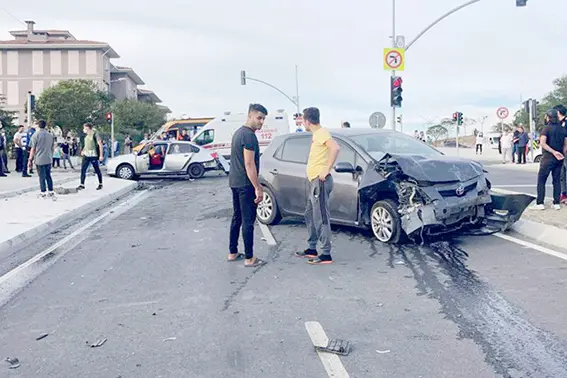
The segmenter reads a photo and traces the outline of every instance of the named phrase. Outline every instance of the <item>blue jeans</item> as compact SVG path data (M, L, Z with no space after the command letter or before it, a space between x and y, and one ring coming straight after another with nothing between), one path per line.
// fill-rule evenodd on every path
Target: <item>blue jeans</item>
M53 183L51 175L51 164L48 164L44 165L38 165L36 166L39 174L40 186L41 193L45 193L47 189L50 192L54 191L53 190Z

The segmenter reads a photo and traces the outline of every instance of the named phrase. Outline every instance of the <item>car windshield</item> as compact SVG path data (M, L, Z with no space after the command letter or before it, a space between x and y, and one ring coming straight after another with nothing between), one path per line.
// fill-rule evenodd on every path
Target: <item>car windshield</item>
M386 132L382 133L376 133L351 136L351 139L372 156L379 161L386 153L404 155L417 155L431 157L442 155L441 153L423 142L404 134L391 132Z

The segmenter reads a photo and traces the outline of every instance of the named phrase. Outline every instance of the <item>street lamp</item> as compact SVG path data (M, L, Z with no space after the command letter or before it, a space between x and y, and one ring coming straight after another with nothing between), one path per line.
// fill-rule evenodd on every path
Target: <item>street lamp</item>
M289 96L284 92L275 86L267 82L254 78L247 76L245 70L241 70L241 85L246 85L248 80L258 82L266 85L274 89L280 93L296 106L298 115L302 112L300 111L299 98L299 90L298 71L298 67L296 64L295 69L296 91L296 96L293 98Z

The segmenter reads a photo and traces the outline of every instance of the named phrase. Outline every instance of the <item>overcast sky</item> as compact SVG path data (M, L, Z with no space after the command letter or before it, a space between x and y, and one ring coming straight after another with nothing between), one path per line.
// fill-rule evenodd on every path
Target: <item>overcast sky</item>
M354 127L367 127L369 114L382 110L390 120L389 95L389 72L384 71L382 61L383 48L391 46L392 10L390 0L352 0L348 1L308 0L265 1L257 0L163 0L149 3L131 0L96 0L96 6L75 0L5 0L0 3L0 39L11 39L8 31L25 27L19 20L35 20L37 29L68 29L76 38L109 42L121 57L112 63L133 67L146 83L176 115L215 116L225 111L243 112L251 101L263 103L272 111L282 107L293 114L295 106L274 90L261 84L251 83L244 87L240 85L240 70L245 69L248 75L271 83L291 96L295 95L295 65L299 65L300 106L319 106L323 122L329 127L339 127L341 120L349 120ZM430 30L407 52L403 100L404 131L421 128L458 110L472 118L488 117L484 130L496 122L496 110L500 105L509 107L512 115L519 108L521 98L540 97L552 89L552 80L567 72L563 15L567 14L567 0L528 0L528 7L515 8L515 0L483 0L454 14ZM436 18L466 0L397 0L397 33L410 40Z

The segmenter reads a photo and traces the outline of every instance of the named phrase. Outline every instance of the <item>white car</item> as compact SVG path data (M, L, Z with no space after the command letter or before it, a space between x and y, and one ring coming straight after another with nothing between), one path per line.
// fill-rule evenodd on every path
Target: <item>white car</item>
M205 172L215 170L223 171L228 175L230 167L229 162L220 155L198 146L190 142L182 141L165 141L155 140L145 145L143 149L138 152L118 156L109 160L107 164L107 173L111 176L115 176L124 179L135 179L142 175L187 175L191 178L195 179L203 177Z

